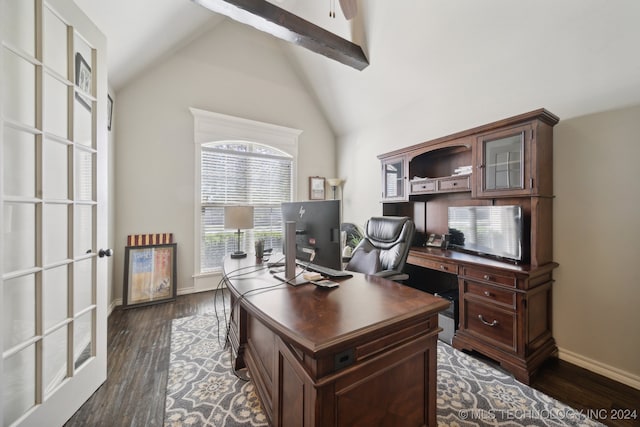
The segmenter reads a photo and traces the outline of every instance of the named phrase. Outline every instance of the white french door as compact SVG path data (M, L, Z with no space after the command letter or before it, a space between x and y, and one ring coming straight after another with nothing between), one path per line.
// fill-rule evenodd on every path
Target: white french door
M2 426L27 425L54 426L63 424L106 379L106 334L107 262L97 255L107 242L106 217L106 132L107 84L105 62L106 42L103 36L71 0L0 0L0 34L2 38L0 57L0 188L2 243L0 247L0 328L2 335L0 366L0 421Z

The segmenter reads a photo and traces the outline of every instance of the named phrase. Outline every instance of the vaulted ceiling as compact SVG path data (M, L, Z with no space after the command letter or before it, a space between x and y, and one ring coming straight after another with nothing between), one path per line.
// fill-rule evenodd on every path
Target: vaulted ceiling
M359 0L357 18L347 22L336 5L336 18L328 17L333 1L269 0L275 4L361 46L370 61L369 67L359 71L297 46L281 42L293 65L318 101L337 135L345 134L385 118L417 109L424 117L456 114L493 108L507 116L544 106L564 119L600 111L640 104L640 57L637 53L640 40L640 3L636 0L619 0L613 3L602 0L542 0L523 2L508 0ZM109 79L116 92L149 66L180 48L226 19L188 0L74 0L107 36Z

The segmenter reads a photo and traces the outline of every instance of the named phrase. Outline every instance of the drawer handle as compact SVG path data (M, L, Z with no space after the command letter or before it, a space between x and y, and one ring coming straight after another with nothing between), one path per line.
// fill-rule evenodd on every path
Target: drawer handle
M485 275L483 276L484 280L490 281L492 279L490 275Z
M480 313L478 316L478 317L481 322L486 325L490 327L494 327L498 325L498 321L496 320L494 320L491 322L486 321Z
M445 270L445 271L449 269L444 265L440 264L440 269Z
M453 182L452 185L455 186L457 185L457 182Z
M488 297L491 297L492 295L490 291L484 291L484 295Z

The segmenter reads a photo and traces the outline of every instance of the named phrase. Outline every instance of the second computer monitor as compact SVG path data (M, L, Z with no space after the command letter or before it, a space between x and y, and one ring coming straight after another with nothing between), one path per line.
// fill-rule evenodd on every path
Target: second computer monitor
M296 221L296 258L301 261L311 261L311 255L316 253L311 263L341 271L340 224L340 200L335 200L321 201L287 202L282 203L282 212L283 226L288 221Z

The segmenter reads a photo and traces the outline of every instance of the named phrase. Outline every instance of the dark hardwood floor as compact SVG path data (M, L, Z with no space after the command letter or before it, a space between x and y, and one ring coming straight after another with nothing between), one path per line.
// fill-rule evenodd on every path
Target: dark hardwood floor
M108 427L125 426L153 427L163 425L165 395L169 362L171 321L174 319L199 314L214 312L214 292L201 293L179 296L175 301L155 305L124 310L120 308L114 310L108 320L108 349L107 380L65 425L71 427L102 426Z
M567 362L557 359L549 359L533 380L531 386L538 390L567 404L577 410L606 425L613 426L640 426L640 390L635 389Z
M213 312L215 307L214 292L204 292L179 297L173 302L125 310L118 308L110 315L108 323L108 371L107 380L68 422L65 426L110 426L162 426L163 422L165 393L169 360L171 319ZM640 426L640 391L611 380L560 360L549 360L534 380L532 386L546 394L578 410L583 410L606 416L601 422L610 426ZM636 411L636 418L611 419L615 415L624 418L625 410Z

